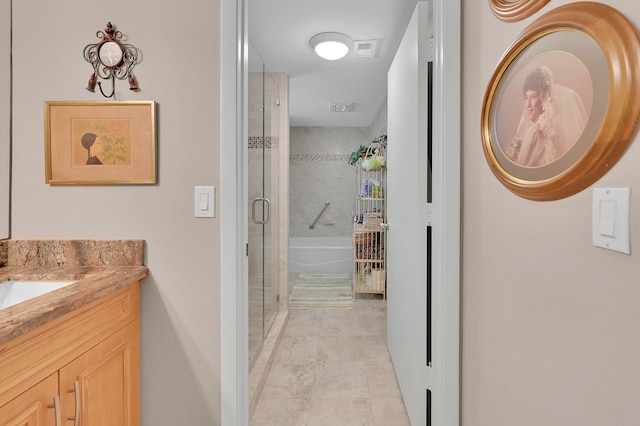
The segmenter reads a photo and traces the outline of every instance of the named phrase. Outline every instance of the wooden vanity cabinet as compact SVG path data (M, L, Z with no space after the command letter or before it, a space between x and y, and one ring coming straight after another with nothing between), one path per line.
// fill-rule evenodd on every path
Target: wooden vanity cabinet
M136 411L139 405L133 403L137 398L139 391L138 381L136 380L138 369L133 366L131 360L138 359L137 331L139 327L137 320L117 332L64 367L59 372L59 383L62 412L67 417L75 417L79 415L81 420L77 423L100 426L126 425L133 426L139 424Z
M56 426L54 399L58 393L58 376L56 372L21 394L10 402L0 407L0 425L5 426Z
M52 425L139 426L139 394L140 390L139 369L140 344L139 327L139 283L135 282L114 293L76 310L0 346L0 425L28 426L32 425L47 426Z

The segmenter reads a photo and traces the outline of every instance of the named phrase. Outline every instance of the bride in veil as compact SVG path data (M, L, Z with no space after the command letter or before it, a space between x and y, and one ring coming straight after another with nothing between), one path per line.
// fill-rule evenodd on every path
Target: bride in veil
M524 101L522 114L516 135L510 142L505 153L510 160L520 165L530 167L538 167L546 165L558 159L568 152L578 140L584 130L588 120L588 116L580 96L573 90L565 86L554 83L552 71L546 65L536 69L526 76L523 86Z

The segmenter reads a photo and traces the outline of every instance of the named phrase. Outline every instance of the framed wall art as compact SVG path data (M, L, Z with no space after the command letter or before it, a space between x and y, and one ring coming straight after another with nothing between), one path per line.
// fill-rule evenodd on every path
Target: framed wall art
M639 90L638 71L640 52L640 38L634 26L617 10L599 3L581 2L559 7L538 18L518 38L501 58L486 90L481 117L481 135L485 157L493 173L509 190L522 197L539 201L557 200L575 194L592 184L608 171L623 154L635 133L640 113L640 105L635 98Z
M549 0L489 0L490 7L495 16L504 21L509 22L513 22L522 20L532 15L549 2Z
M129 184L153 184L157 182L156 163L155 103L151 101L46 101L45 106L45 167L46 183L53 185L106 185Z

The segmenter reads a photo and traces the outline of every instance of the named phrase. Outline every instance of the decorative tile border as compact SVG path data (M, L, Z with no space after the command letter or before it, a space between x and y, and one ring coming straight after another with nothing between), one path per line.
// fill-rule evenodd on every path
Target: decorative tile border
M322 162L331 161L347 161L350 156L348 155L342 155L320 154L290 154L290 161L324 161Z
M279 138L277 137L250 136L248 139L248 149L256 148L260 149L265 148L270 149L279 147Z

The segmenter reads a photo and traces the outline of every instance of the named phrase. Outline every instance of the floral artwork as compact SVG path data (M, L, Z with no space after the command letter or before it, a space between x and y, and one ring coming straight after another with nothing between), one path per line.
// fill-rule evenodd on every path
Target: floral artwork
M52 185L105 185L128 184L152 184L157 182L156 166L155 101L113 101L105 102L83 101L46 101L45 106L45 165L46 182Z
M122 119L105 120L99 119L77 119L72 122L73 167L102 165L119 166L131 166L131 125L130 120Z

